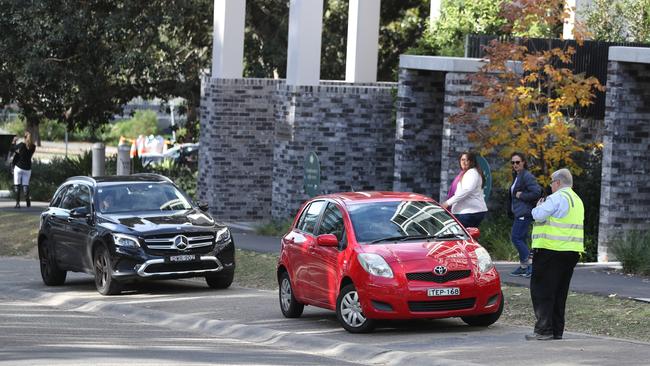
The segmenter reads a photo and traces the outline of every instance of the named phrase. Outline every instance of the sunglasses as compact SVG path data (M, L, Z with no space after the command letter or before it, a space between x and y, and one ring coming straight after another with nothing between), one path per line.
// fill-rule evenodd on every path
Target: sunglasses
M523 161L511 161L512 166L513 165L517 165L521 163Z

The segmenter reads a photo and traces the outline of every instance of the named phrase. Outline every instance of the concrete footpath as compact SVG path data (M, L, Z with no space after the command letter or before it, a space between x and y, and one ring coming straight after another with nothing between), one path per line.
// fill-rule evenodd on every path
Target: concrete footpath
M627 298L650 303L650 277L628 275L621 272L619 263L580 263L576 268L571 283L571 290L575 292L614 297ZM280 247L280 237L255 235L253 226L248 223L225 222L232 229L236 247L243 249L265 253L278 254ZM528 287L531 280L521 277L515 277L508 275L517 264L513 262L497 262L496 266L500 274L503 283L520 286ZM49 204L45 202L33 202L30 208L21 207L20 212L27 212L37 215ZM0 195L0 211L14 211L14 202ZM23 207L24 202L20 202Z

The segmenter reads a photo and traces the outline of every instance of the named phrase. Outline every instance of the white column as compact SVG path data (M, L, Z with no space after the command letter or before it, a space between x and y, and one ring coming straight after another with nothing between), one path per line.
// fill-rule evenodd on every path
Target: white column
M213 44L212 65L212 78L241 78L243 74L244 33L245 19L245 0L214 0Z
M585 12L590 5L592 0L565 0L565 9L569 12L569 17L564 20L563 29L563 39L574 39L573 32L576 23L584 23Z
M375 82L377 79L378 45L380 14L380 0L350 0L349 7L346 65L346 82Z
M441 14L442 0L431 0L430 7L430 24L432 24L439 19Z
M323 6L323 0L290 0L289 25L287 65L287 74L286 81L288 85L318 85L320 76L321 41Z

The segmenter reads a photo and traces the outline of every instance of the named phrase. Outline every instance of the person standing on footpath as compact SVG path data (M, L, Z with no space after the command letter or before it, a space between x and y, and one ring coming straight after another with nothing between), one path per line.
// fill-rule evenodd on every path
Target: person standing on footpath
M565 323L565 307L570 283L574 269L584 248L584 208L582 200L572 189L573 179L569 169L559 169L551 175L551 189L553 193L545 199L540 199L536 207L531 211L535 222L532 235L533 259L533 270L530 285L531 296L536 320L533 334L524 337L528 340L539 340L562 339Z
M458 181L454 180L457 184L454 194L441 205L445 210L451 206L451 211L464 227L478 227L488 211L484 198L483 187L485 184L482 171L478 165L476 159L476 154L470 152L466 152L460 155L459 161L461 169L460 178Z
M36 148L31 136L31 133L26 131L24 135L24 141L18 144L15 136L12 142L11 151L15 154L11 163L14 165L13 171L14 179L14 192L16 196L16 201L15 208L20 208L21 185L25 195L26 206L30 207L31 203L29 193L29 185L31 174L32 163L31 160Z
M529 234L532 221L531 211L537 201L542 195L542 189L535 178L527 169L527 163L524 154L516 152L511 155L511 162L513 173L513 180L509 192L509 214L513 219L513 224L511 234L511 239L513 244L518 251L520 264L510 275L527 277L531 277L532 267L530 261L530 252L527 241Z

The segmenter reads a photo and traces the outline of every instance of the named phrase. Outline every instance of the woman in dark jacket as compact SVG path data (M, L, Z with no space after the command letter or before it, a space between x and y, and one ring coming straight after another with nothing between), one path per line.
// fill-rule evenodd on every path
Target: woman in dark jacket
M31 175L31 160L36 148L33 142L30 132L25 132L24 137L24 142L17 143L17 137L14 137L11 149L11 151L15 154L12 161L14 178L14 190L16 197L16 203L15 208L20 208L21 185L25 195L26 206L30 207L31 203L29 193L29 183Z
M542 195L542 189L535 178L527 169L527 163L523 154L515 151L511 156L511 161L513 172L513 182L510 187L509 192L509 213L513 219L513 223L511 235L512 242L519 254L520 265L510 275L517 276L530 277L532 273L532 267L529 258L530 251L528 247L527 238L529 237L530 227L533 219L531 212Z

